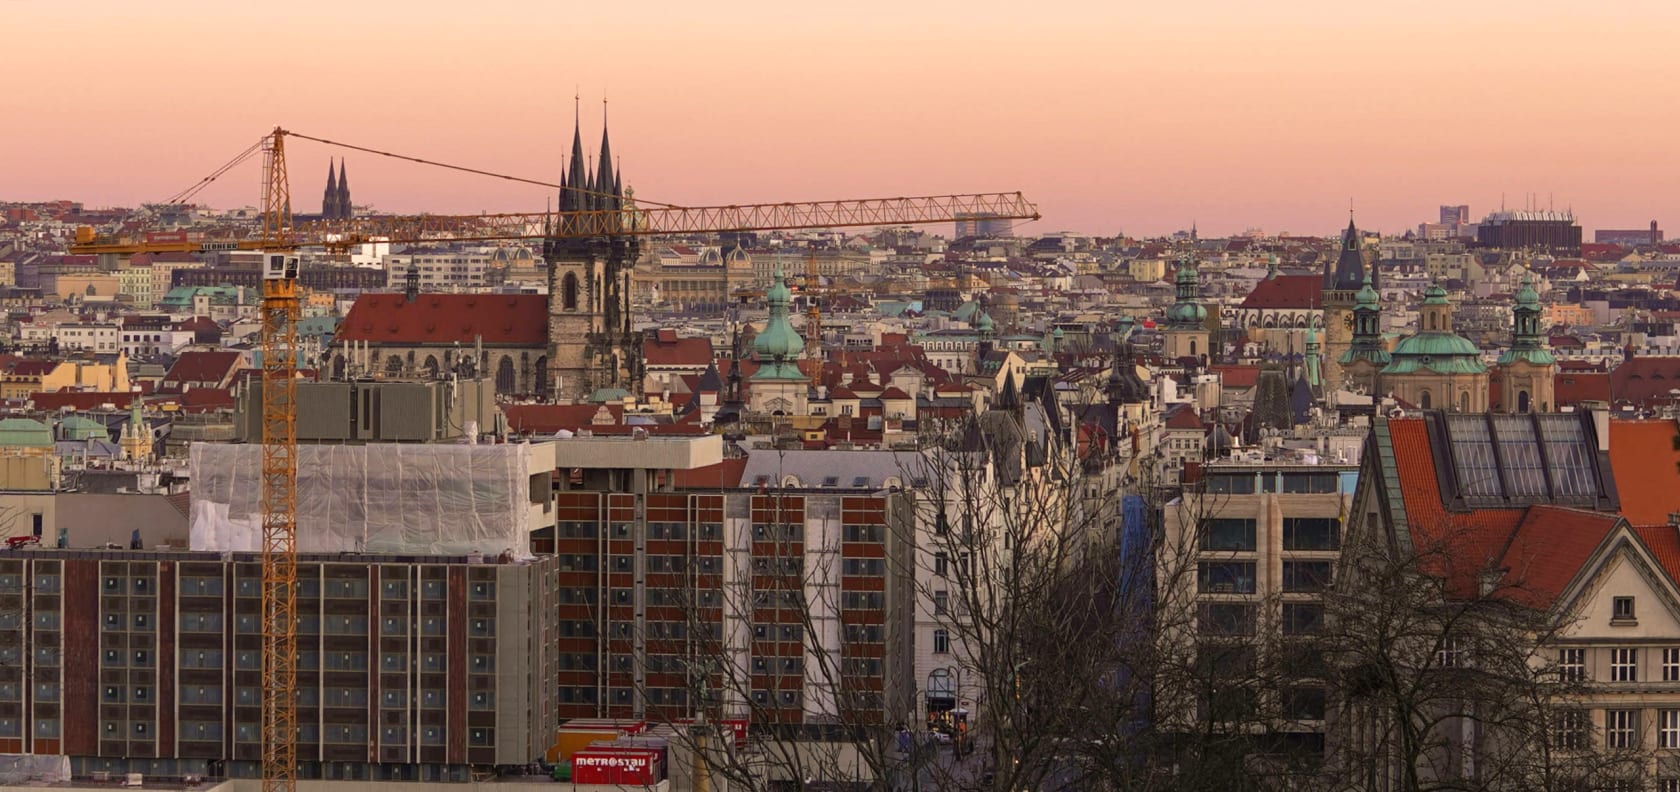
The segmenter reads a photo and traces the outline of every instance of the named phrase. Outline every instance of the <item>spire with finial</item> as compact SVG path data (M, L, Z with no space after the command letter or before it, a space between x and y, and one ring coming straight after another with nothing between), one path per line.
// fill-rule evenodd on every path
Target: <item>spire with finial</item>
M617 209L613 160L610 146L609 129L607 119L607 100L603 96L603 126L595 188L599 205L604 209Z
M338 219L338 193L336 185L337 180L333 161L329 157L329 171L323 196L322 215L325 220Z
M337 183L339 219L349 219L352 214L351 196L347 180L347 166L341 157Z
M563 179L560 200L560 209L561 213L587 211L590 207L588 192L590 181L583 146L581 140L581 122L579 98L575 96L574 121L574 135L567 172Z

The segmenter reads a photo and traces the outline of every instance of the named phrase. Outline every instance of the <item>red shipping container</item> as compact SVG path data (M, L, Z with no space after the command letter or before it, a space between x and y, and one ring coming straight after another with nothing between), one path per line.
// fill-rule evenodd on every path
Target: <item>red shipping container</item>
M612 784L638 786L646 786L658 783L664 775L658 752L650 749L617 749L592 748L575 753L572 757L572 782L576 784Z

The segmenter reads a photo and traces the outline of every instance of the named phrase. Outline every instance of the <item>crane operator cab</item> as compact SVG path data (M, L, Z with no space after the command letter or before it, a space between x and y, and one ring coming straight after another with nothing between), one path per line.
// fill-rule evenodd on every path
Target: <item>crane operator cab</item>
M279 253L270 253L265 255L265 260L263 276L264 280L294 280L298 277L299 261L298 256Z

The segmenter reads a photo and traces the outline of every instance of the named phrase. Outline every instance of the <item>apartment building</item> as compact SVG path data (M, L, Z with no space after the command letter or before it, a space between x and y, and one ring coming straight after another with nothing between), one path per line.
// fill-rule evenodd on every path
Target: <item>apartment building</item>
M1196 486L1163 509L1164 539L1156 577L1161 585L1178 589L1163 595L1163 602L1193 605L1193 619L1163 628L1163 637L1206 654L1209 662L1257 663L1258 636L1279 636L1278 663L1297 664L1303 659L1292 651L1291 638L1315 635L1324 625L1324 591L1331 585L1341 548L1344 520L1358 479L1356 466L1225 461L1207 464ZM1267 726L1303 752L1323 751L1327 695L1326 680L1302 667L1280 676L1289 680L1287 686L1258 693L1275 697L1281 722ZM1162 717L1187 723L1220 717L1221 706L1215 701L1199 701L1196 712L1162 713Z
M67 755L76 774L99 771L256 777L261 765L260 557L255 553L28 550L0 561L0 752ZM467 780L469 767L528 763L550 746L556 717L554 637L555 562L551 557L515 562L444 556L306 554L299 557L298 747L303 778Z
M564 717L685 719L701 711L763 723L883 723L906 710L910 695L912 602L907 533L899 523L913 513L901 495L849 484L810 490L769 487L720 491L612 492L571 490L557 493L557 536L549 542L536 536L538 552L552 546L558 559L560 713Z

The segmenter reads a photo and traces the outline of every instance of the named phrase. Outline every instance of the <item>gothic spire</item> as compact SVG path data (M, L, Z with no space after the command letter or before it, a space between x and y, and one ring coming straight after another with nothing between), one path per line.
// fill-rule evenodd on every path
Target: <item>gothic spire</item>
M590 206L587 191L591 187L581 138L581 121L575 110L574 123L574 134L567 173L563 181L560 205L560 212L574 212L587 210Z
M601 204L603 208L615 208L615 201L606 194L616 195L614 188L615 184L606 111L606 100L603 98L603 126L601 144L599 152L599 165L597 169L595 189L597 193L597 199Z
M352 215L350 192L347 180L347 167L342 157L339 164L337 191L339 215L340 219L347 219Z

